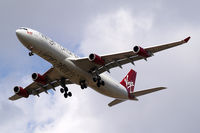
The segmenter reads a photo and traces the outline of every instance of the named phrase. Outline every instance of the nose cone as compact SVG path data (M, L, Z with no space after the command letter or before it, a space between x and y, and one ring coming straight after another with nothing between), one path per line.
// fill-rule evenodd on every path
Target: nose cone
M16 34L18 38L18 39L22 39L23 37L24 32L23 34L24 31L20 29L18 29L16 30Z
M28 36L26 34L26 30L25 30L21 28L16 30L16 35L18 39L19 39L22 44L25 44L27 42Z
M17 37L20 38L18 37L22 35L20 34L22 34L20 29L17 29L16 32Z

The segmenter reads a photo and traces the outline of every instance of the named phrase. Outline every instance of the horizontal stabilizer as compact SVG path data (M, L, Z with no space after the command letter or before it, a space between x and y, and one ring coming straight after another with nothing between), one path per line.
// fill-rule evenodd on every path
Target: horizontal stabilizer
M140 91L138 91L131 94L134 95L136 97L137 97L151 93L157 91L162 90L167 88L165 87L156 87L158 88L154 88Z
M107 105L110 107L111 107L115 105L123 102L127 100L114 99L116 100L114 100Z

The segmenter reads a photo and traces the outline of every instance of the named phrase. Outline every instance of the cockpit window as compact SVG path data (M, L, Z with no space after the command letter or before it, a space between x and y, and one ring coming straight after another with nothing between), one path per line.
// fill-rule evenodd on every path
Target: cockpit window
M19 29L27 30L29 29L22 27Z

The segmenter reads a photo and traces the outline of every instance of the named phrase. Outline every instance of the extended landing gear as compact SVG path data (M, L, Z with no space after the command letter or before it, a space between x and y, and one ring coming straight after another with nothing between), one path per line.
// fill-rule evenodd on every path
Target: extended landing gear
M85 80L81 81L80 82L81 89L83 89L87 88L87 85Z
M60 91L61 93L68 92L68 88L66 86L65 88L61 88Z
M66 93L64 93L64 97L67 98L68 96L71 97L72 95L72 93L70 92Z
M70 98L72 95L72 93L70 92L68 92L68 88L67 87L65 88L61 88L60 91L62 93L64 93L64 96L66 99L69 95Z
M93 81L96 82L97 82L97 87L100 87L102 84L104 87L105 83L98 74L97 76L93 77Z
M33 56L34 55L33 52L29 52L29 56Z
M105 85L104 81L100 80L102 81L97 81L97 87L100 87L102 84L104 86Z
M64 87L59 90L61 91L59 92L64 93L64 97L67 98L68 96L71 97L72 95L72 93L68 91L68 89L65 84L65 79L63 77L61 80L61 86Z

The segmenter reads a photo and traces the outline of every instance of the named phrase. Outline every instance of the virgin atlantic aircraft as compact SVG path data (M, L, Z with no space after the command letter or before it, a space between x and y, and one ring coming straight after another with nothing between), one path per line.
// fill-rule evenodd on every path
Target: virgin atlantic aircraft
M15 94L8 99L13 100L17 100L23 97L27 98L31 95L35 95L39 96L40 93L44 92L48 94L48 90L51 89L55 90L56 86L61 86L60 92L63 93L65 98L73 96L72 94L68 89L66 85L71 84L75 84L80 85L81 89L89 87L102 94L111 97L115 99L107 105L112 106L127 100L138 100L137 98L140 96L167 88L163 87L158 87L140 91L134 91L135 85L136 76L136 72L131 69L129 73L125 76L123 80L119 83L107 76L104 72L110 72L110 68L118 67L122 68L122 65L129 63L132 63L134 66L134 62L142 59L147 60L147 58L151 57L157 52L170 48L181 45L189 41L190 37L188 37L183 40L175 42L147 48L143 48L139 46L134 46L133 50L125 52L105 55L100 56L92 52L88 57L81 58L77 56L60 45L52 40L48 37L39 32L29 28L22 27L16 30L16 34L19 40L26 48L30 50L29 56L36 54L47 61L52 64L52 67L47 71L44 74L34 73L32 75L33 82L25 88L19 86L15 86L14 89Z

